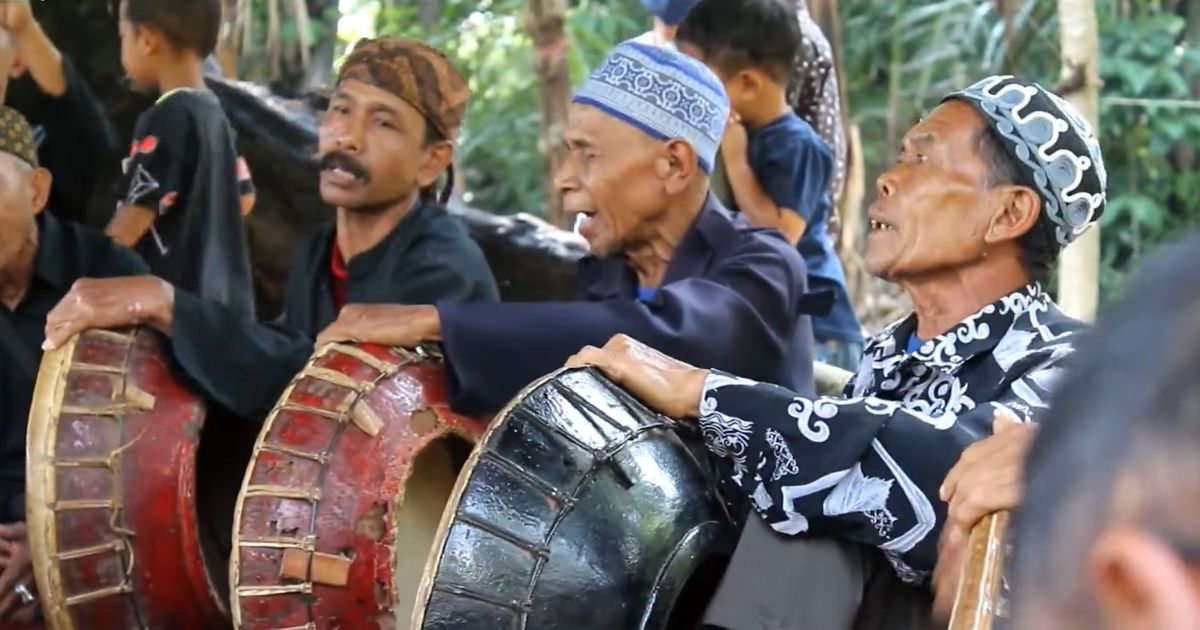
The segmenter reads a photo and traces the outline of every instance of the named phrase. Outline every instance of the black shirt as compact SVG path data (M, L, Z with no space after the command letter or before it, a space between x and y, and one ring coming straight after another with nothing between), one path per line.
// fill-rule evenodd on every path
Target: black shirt
M254 318L253 282L240 203L239 186L239 164L234 133L213 93L186 89L166 93L138 119L130 154L123 164L124 175L117 185L117 198L122 202L158 211L154 224L134 248L149 263L152 272L178 287L227 306L239 317Z
M26 78L14 86L13 105L30 121L38 147L38 157L41 165L51 172L54 180L47 206L60 218L81 222L85 221L90 200L98 185L114 173L119 155L116 136L102 106L72 63L63 56L63 70L66 81L66 90L61 96L50 96L41 92L31 78Z
M313 352L312 342L316 335L336 319L330 258L335 226L330 222L301 242L293 259L284 296L284 314L272 325L238 320L227 309L183 291L176 291L172 347L176 359L186 374L207 396L244 418L258 418L271 407L292 377L302 368ZM499 293L486 259L462 226L436 205L419 201L390 234L373 248L350 259L345 287L346 304L432 304L446 301L497 302Z
M39 241L32 281L27 293L14 311L0 305L0 314L10 326L0 323L0 335L8 329L15 330L15 341L33 361L33 371L28 370L28 362L20 360L8 345L0 342L0 495L24 492L25 452L25 437L31 399L36 379L36 363L40 360L46 317L78 278L138 275L147 273L147 267L133 252L118 246L103 234L75 224L61 221L46 212L38 217Z

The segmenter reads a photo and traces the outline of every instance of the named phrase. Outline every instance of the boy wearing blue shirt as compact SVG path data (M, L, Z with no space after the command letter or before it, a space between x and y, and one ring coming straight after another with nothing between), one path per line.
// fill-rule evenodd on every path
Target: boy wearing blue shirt
M862 335L845 286L845 277L826 226L832 204L827 191L834 167L833 155L810 125L796 115L787 100L788 79L803 42L794 7L785 0L700 0L688 13L677 32L678 49L704 62L723 80L733 111L720 146L724 169L736 206L754 225L776 229L797 246L807 266L809 290L833 293L833 305L828 315L812 317L817 346L817 359L854 370L862 349Z

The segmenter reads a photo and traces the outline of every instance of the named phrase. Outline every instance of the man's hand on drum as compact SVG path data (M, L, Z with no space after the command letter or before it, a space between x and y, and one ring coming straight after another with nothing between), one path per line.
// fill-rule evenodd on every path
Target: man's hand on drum
M71 289L47 316L43 349L52 350L61 346L77 334L92 328L113 328L144 324L149 325L166 334L170 333L175 288L169 283L154 276L98 279L81 279L75 282Z
M344 341L411 348L424 343L441 341L440 319L436 308L431 306L376 305L362 304L350 304L343 308L337 320L317 336L317 348L331 342Z
M998 412L994 418L993 435L968 447L948 474L940 492L941 498L949 504L947 520L939 544L938 562L934 575L935 600L934 616L942 621L949 618L959 580L967 558L967 544L971 529L983 518L998 511L1015 509L1021 501L1025 459L1029 446L1037 432L1037 425L1019 422L1006 412Z
M625 335L616 335L602 349L589 345L566 361L568 367L594 366L617 384L623 387L653 409L669 417L679 419L697 417L704 384L708 372L672 358Z
M0 525L0 622L25 623L34 623L38 605L30 552L24 523Z

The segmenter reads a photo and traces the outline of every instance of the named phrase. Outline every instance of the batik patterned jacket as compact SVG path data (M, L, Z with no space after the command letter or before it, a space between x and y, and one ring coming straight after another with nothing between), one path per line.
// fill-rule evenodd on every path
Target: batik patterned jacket
M935 563L938 538L948 507L937 497L940 484L968 445L990 434L996 411L1007 410L1023 421L1035 421L1047 406L1049 390L1086 326L1062 314L1038 285L1031 285L989 305L909 355L906 342L917 326L913 315L867 340L862 365L842 397L807 399L779 387L714 372L707 378L698 419L710 451L731 461L732 481L751 497L754 508L777 531L786 534L824 534L881 548L905 582L924 582Z

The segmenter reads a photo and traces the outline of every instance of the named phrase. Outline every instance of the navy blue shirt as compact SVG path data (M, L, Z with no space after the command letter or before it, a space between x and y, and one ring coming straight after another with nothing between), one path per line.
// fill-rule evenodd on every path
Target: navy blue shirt
M748 157L750 166L764 191L779 207L794 210L806 220L806 228L797 246L807 268L808 290L814 292L828 291L833 293L833 306L828 314L813 317L814 336L818 342L834 340L856 342L862 342L861 329L850 302L843 269L834 249L827 227L831 205L827 190L834 166L833 155L811 126L793 112L789 111L778 119L750 133L748 137Z
M806 295L804 262L778 231L754 228L711 196L674 252L660 285L649 295L626 260L620 256L586 257L580 261L580 288L578 301L558 303L480 303L442 302L438 304L446 359L451 406L458 412L472 414L494 413L530 382L561 367L567 358L586 345L602 346L615 334L624 333L669 355L701 367L722 369L803 391L812 391L813 339L808 315L816 300Z

